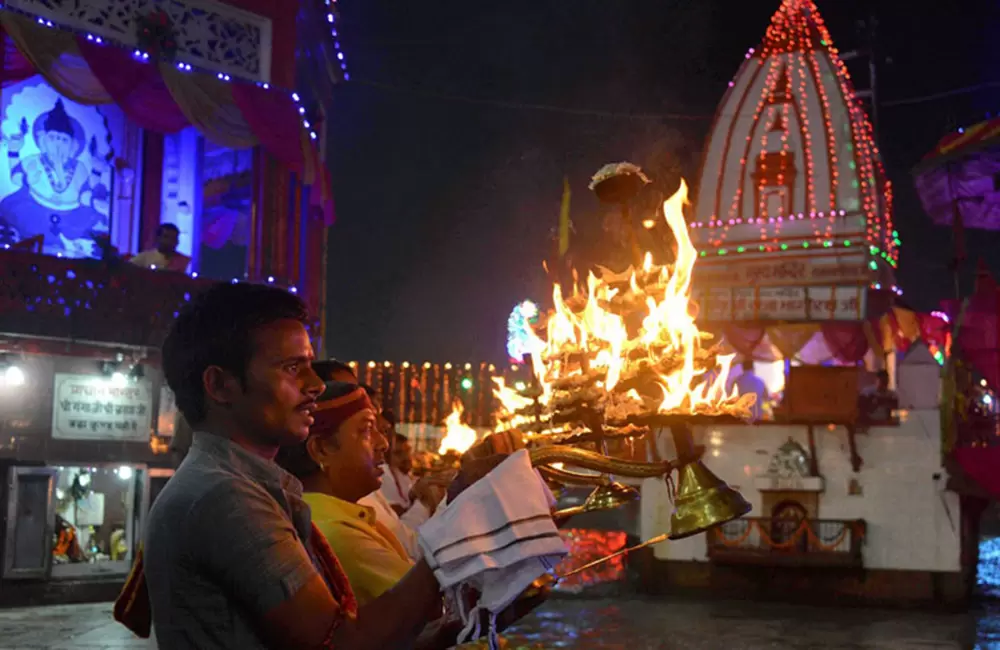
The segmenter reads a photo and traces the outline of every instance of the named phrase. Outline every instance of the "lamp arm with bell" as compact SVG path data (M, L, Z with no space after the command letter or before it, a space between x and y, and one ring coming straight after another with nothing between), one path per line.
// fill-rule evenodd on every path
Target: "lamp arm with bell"
M528 450L533 466L556 480L562 475L581 479L586 476L570 470L550 467L556 462L602 473L638 478L668 477L676 468L678 475L670 532L665 538L680 539L701 533L748 514L753 507L738 492L729 486L704 465L701 458L705 448L695 446L690 428L682 424L673 424L671 428L678 459L651 463L625 460L574 447L558 445L536 447ZM553 515L558 521L587 512L616 508L637 498L639 494L636 489L599 476L591 479L600 482L582 505L558 511Z

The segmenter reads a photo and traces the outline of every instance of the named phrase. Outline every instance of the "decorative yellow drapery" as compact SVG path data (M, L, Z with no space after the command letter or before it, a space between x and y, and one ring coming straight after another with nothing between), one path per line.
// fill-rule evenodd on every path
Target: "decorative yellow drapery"
M99 105L115 103L93 72L76 45L76 36L69 32L44 27L24 16L3 10L0 14L0 23L18 48L48 83L59 93L74 102L86 105ZM258 142L233 100L231 85L204 74L182 72L169 63L160 63L159 71L172 97L189 122L209 140L221 146L237 149L255 147Z
M778 350L782 358L794 358L803 347L821 330L817 323L803 323L801 324L785 324L778 326L767 327L767 338Z
M77 47L75 36L71 33L43 27L23 16L7 11L0 11L0 24L21 52L31 63L43 78L60 94L77 103L87 105L113 104L113 100L92 72Z
M160 72L165 83L176 103L190 123L209 140L221 146L236 149L250 148L257 145L258 141L250 129L233 100L231 85L202 74L185 73L166 63L160 63Z

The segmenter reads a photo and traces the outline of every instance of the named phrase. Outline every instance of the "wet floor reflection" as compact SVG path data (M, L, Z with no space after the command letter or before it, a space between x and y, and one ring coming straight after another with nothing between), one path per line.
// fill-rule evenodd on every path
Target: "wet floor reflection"
M862 609L818 608L741 602L705 602L650 600L555 600L507 635L507 649L554 648L644 650L649 649L692 650L715 649L869 649L874 650L921 649L957 650L1000 647L1000 605L982 606L967 614L936 614L924 612Z
M994 598L1000 598L1000 537L988 537L981 540L979 546L979 560L977 570L978 592L984 596Z
M776 604L611 598L598 600L552 600L507 635L506 649L655 650L823 650L830 649L903 650L956 650L1000 648L1000 600L964 614L939 614L885 610L798 607ZM150 650L155 645L136 638L112 620L109 603L0 610L0 649L29 648L36 650Z

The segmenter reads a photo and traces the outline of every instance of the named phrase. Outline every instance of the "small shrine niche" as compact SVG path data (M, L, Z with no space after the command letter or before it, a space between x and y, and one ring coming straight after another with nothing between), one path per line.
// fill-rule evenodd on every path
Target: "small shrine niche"
M807 449L790 437L771 457L766 472L754 479L755 487L761 492L763 516L775 519L784 519L792 517L814 519L818 517L818 498L824 487L823 477L813 476L811 459Z

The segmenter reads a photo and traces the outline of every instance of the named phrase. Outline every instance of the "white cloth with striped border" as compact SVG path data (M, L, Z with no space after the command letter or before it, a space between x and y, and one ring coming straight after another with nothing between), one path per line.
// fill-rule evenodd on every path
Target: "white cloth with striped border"
M451 606L457 610L466 626L457 641L464 642L481 636L480 612L488 612L490 623L488 633L490 648L497 647L496 616L507 607L540 576L552 570L568 551L551 516L555 500L539 474L531 466L528 452L522 449L511 455L486 476L469 487L418 529L420 546ZM465 587L471 587L481 594L477 605L467 610L460 595Z

